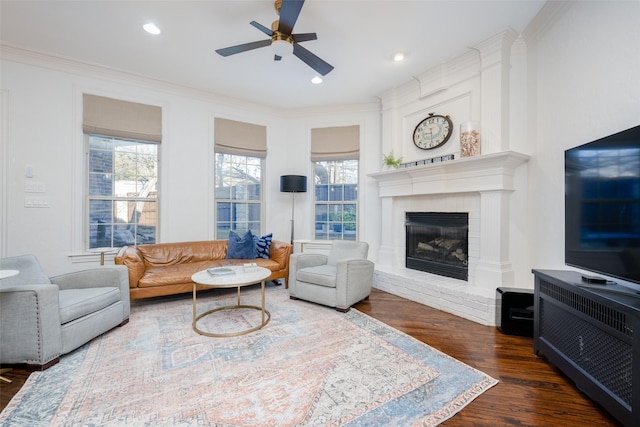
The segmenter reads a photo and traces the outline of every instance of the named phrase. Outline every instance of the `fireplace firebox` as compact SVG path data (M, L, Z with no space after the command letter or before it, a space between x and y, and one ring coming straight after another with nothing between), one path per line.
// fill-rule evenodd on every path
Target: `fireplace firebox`
M405 224L406 230L406 267L412 269L466 281L468 280L468 213L432 212L407 212Z

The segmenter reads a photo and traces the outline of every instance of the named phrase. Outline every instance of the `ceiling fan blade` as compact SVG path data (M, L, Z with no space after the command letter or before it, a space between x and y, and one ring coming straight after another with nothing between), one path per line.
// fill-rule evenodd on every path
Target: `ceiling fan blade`
M251 21L250 24L261 31L267 35L271 37L273 35L273 31L270 29L255 21Z
M317 40L317 36L316 33L305 33L301 34L293 34L292 37L295 43L296 42L303 42L313 40Z
M294 44L293 54L304 62L321 75L325 75L329 73L334 67L329 64L308 50L297 43Z
M222 56L228 56L239 53L271 45L271 40L269 39L267 40L257 41L239 45L229 47L216 50L216 52Z
M304 3L304 0L282 0L282 3L280 11L279 24L278 31L282 33L287 35L291 35L293 31L293 28L297 20Z

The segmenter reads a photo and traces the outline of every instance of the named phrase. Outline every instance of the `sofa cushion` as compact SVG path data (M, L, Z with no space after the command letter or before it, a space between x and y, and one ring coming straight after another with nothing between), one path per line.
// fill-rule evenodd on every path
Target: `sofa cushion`
M107 307L114 303L120 301L120 290L116 287L94 287L96 288L68 289L59 291L59 307L61 324L67 323Z
M136 247L146 267L162 266L203 261L225 257L227 246L227 241L223 240L211 241L180 242L156 244L140 245Z
M226 259L256 259L256 243L250 230L248 230L241 238L235 231L230 231L229 236Z
M335 288L336 286L336 266L327 264L318 266L304 268L296 272L296 280L303 282L312 283L317 285Z
M161 267L149 267L138 283L138 287L148 287L170 285L187 283L191 283L191 276L197 272L212 267L212 261L201 261L197 262L191 262L187 263L170 265Z
M254 235L254 239L256 243L256 258L262 258L266 259L270 258L270 254L269 250L272 242L272 233L270 233L260 237Z
M191 283L191 276L197 272L210 268L234 265L239 266L244 264L247 260L220 259L222 260L215 260L181 264L162 267L152 267L146 270L145 275L139 280L138 284L139 288ZM266 268L272 271L278 271L280 267L278 263L270 259L256 259L255 262L258 266Z

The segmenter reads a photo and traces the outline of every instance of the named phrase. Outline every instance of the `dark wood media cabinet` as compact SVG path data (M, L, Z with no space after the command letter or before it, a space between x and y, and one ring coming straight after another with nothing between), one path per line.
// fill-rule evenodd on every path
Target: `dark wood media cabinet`
M534 354L541 353L553 364L573 380L578 388L602 406L625 426L640 426L640 295L628 288L613 284L595 285L583 282L580 273L569 271L545 270L532 270L535 277L534 306Z

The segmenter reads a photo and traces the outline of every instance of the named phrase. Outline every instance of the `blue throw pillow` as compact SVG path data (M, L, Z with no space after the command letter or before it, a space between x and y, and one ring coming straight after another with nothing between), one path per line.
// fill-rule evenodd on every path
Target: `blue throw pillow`
M256 258L263 258L267 259L270 258L270 247L272 240L272 233L270 233L260 237L254 235L254 239L256 243Z
M235 231L230 231L226 259L256 259L256 244L253 235L249 229L241 238Z

